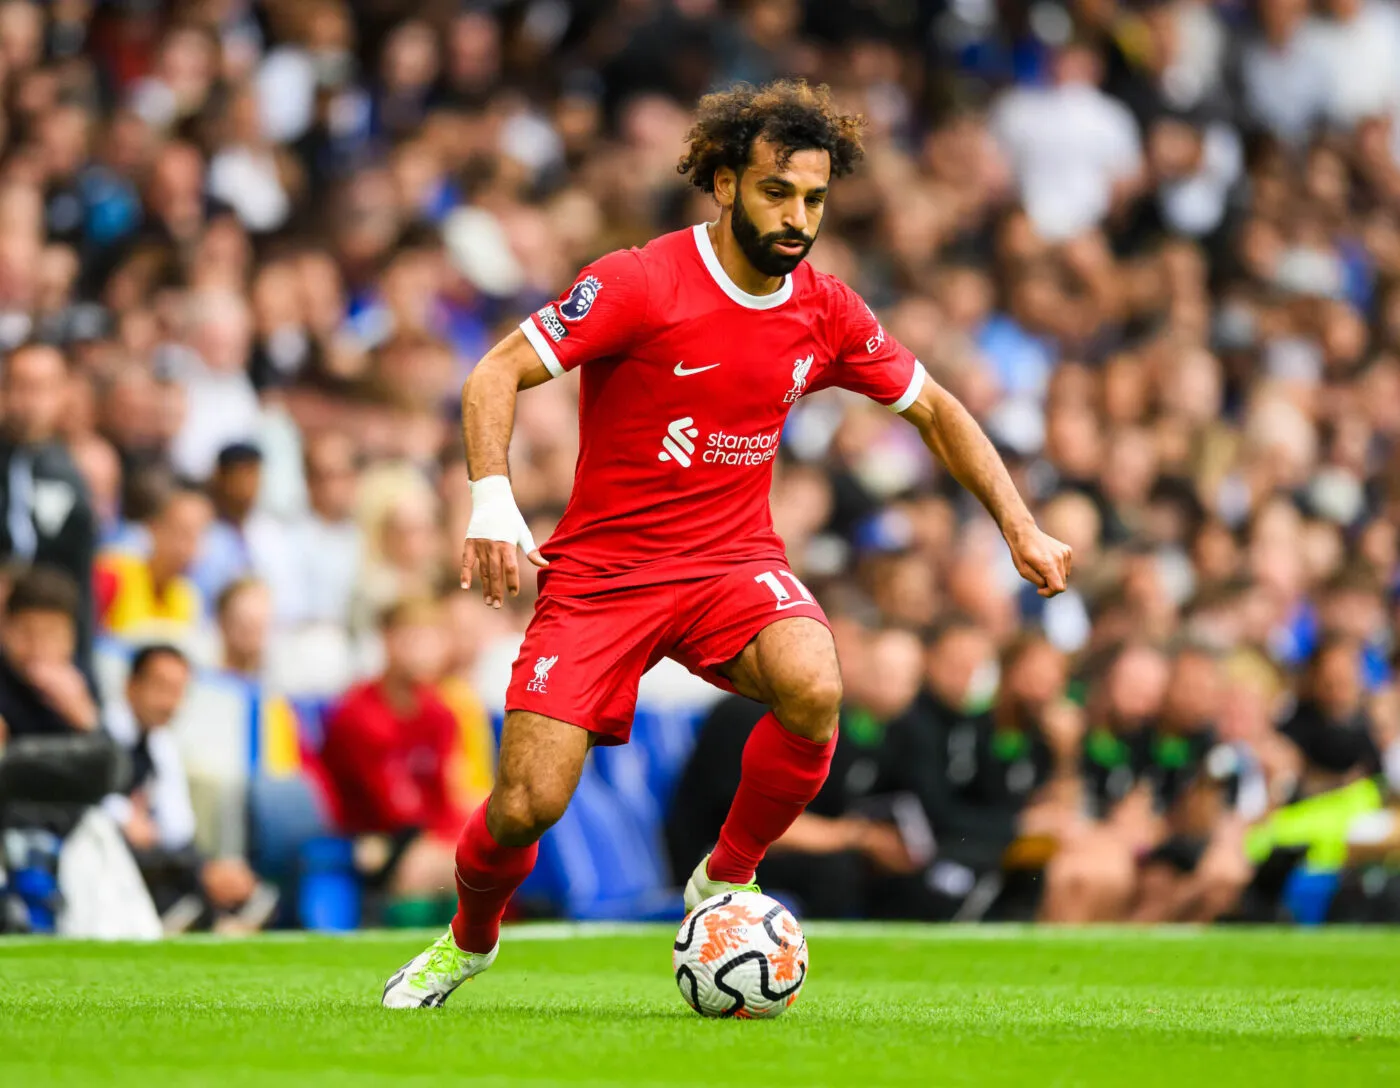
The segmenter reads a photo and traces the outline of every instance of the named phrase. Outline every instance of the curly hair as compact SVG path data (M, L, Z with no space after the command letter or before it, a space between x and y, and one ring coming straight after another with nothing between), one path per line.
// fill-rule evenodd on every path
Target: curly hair
M812 149L825 150L830 154L832 177L847 176L864 155L861 138L864 116L838 114L831 100L829 87L824 84L812 89L805 80L778 80L758 88L743 82L726 91L707 94L698 103L695 123L686 135L689 147L676 169L704 192L713 193L716 170L727 166L739 172L749 163L753 142L761 137L777 146L779 168L785 168L793 152Z

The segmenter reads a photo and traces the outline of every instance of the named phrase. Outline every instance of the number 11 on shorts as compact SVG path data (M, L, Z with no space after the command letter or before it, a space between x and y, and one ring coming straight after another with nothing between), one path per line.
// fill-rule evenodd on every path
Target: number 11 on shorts
M776 610L782 610L802 604L815 604L815 599L805 585L791 572L786 569L775 571L766 571L755 576L754 580L768 587L773 593L776 599ZM780 582L780 577L790 582L800 595L800 599L793 599L793 594Z

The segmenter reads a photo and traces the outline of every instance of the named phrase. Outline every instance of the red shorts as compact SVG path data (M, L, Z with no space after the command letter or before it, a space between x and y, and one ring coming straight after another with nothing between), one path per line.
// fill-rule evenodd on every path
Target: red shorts
M623 744L629 739L641 675L668 656L725 691L735 690L717 668L732 659L767 625L789 617L804 616L830 626L825 614L807 589L785 566L770 559L738 564L719 576L618 589L582 596L541 595L513 669L505 709L526 710L579 726L596 734L599 744Z

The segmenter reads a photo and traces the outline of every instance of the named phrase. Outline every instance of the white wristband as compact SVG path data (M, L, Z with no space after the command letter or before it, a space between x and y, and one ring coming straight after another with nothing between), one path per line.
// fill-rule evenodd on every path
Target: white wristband
M527 553L535 550L536 545L526 523L515 502L508 477L501 475L487 476L471 483L472 513L467 532L467 539L486 539L515 543Z

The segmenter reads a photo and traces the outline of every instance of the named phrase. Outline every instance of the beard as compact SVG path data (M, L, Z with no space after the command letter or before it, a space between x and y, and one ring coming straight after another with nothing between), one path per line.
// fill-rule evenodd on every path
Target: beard
M731 220L733 234L747 260L757 271L766 276L779 277L789 275L805 258L815 240L796 231L782 230L761 235L756 224L746 213L740 196L736 191ZM790 255L774 249L774 244L789 241L802 243L803 248L799 253Z

